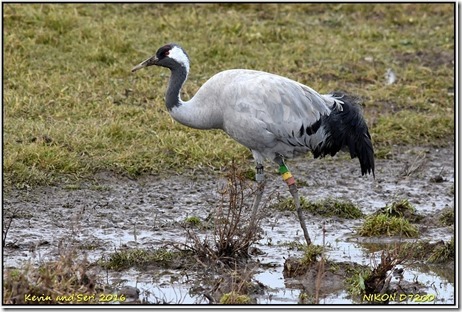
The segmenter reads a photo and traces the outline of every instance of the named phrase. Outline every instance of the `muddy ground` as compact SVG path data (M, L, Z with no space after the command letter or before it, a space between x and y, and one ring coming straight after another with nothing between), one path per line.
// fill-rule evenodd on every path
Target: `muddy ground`
M3 201L4 214L15 210L18 217L13 220L9 229L3 254L4 267L17 267L28 260L35 264L55 259L64 248L75 246L93 262L122 248L158 248L170 242L190 244L183 225L186 217L196 216L205 221L220 200L219 190L225 182L224 173L196 172L164 178L148 175L133 179L108 173L99 173L94 180L71 184L6 192ZM418 240L449 241L454 234L454 227L444 227L436 219L443 208L454 208L454 147L438 149L431 147L396 147L389 159L376 160L376 179L360 176L359 161L348 159L345 155L321 160L308 158L288 161L290 169L300 183L300 194L310 200L318 200L328 197L351 200L367 215L396 200L406 199L416 207L418 213L427 217L419 227L420 235ZM255 304L295 304L301 302L302 292L311 295L309 282L283 276L284 263L289 257L300 256L300 252L286 244L304 241L295 213L288 211L280 211L269 207L271 203L290 196L286 186L276 172L277 167L267 163L267 186L264 199L266 203L265 214L261 224L263 231L261 238L255 246L259 252L251 257L255 264L251 271L253 281L262 288L251 297ZM208 303L208 299L196 289L207 287L197 281L205 277L199 272L170 269L131 269L120 271L101 271L108 283L139 290L139 300L144 302L193 303ZM327 258L332 261L372 265L375 254L370 252L370 244L381 244L404 240L399 238L361 238L356 235L356 228L364 220L345 220L337 218L324 218L307 215L307 226L314 244L327 245ZM435 300L429 303L454 303L454 268L415 263L404 266L404 280L419 285L419 291L435 295ZM324 304L341 304L354 302L341 283L322 288L319 303ZM326 233L324 238L321 225L324 221ZM250 160L242 166L252 167Z

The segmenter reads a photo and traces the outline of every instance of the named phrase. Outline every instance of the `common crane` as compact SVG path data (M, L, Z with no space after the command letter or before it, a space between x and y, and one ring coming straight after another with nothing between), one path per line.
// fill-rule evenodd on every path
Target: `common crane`
M263 164L265 159L271 160L279 165L279 172L286 183L293 198L305 239L308 245L311 243L301 208L297 185L284 160L311 151L315 158L327 155L335 155L340 149L348 149L352 158L359 157L362 176L370 172L374 175L374 154L369 131L360 109L353 97L339 92L328 94L320 94L311 88L288 78L266 72L243 69L224 70L210 78L189 101L181 101L180 91L188 76L190 68L190 60L184 49L177 44L171 43L160 47L154 55L132 68L132 72L148 66L156 65L170 69L171 73L165 99L168 111L175 120L187 126L198 129L221 129L232 138L251 150L256 164L256 179L258 186L252 206L252 225L265 187L264 169Z

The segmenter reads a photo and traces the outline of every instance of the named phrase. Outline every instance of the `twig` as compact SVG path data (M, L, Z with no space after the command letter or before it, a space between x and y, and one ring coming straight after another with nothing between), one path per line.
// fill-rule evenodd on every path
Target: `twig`
M18 217L18 214L17 214L20 209L21 208L17 208L12 211L11 210L11 215L8 220L6 225L4 225L4 227L2 235L2 247L4 248L6 245L6 241L9 230L11 227L11 226L13 219ZM6 212L5 213L6 215Z
M426 163L426 154L424 153L419 154L421 155L417 155L415 159L410 164L408 163L405 165L401 173L401 176L410 176L412 175L421 169Z

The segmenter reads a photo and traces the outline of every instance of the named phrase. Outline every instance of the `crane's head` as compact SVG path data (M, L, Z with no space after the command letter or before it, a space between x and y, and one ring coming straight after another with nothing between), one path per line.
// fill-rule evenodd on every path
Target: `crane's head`
M156 54L132 68L132 73L142 68L154 65L166 67L172 70L181 67L185 67L188 72L189 70L189 58L186 52L177 44L172 43L163 46L157 50Z

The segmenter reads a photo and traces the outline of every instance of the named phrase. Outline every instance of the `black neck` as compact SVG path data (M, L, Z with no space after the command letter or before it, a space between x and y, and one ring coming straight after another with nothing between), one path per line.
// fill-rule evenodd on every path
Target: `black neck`
M180 91L183 85L187 78L188 73L186 67L179 66L171 69L171 76L169 82L168 88L166 94L166 105L168 110L171 111L175 107L181 106Z

